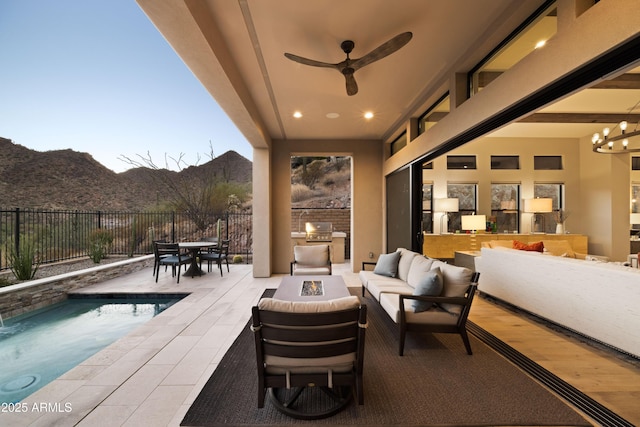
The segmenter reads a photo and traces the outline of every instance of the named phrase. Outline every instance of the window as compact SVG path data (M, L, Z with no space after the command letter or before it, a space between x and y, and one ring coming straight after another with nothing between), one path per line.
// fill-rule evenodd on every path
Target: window
M640 213L640 183L633 183L631 187L631 213Z
M516 156L497 156L491 155L491 169L505 169L514 170L520 169L519 160L519 156L515 155Z
M433 233L433 213L432 208L433 196L432 192L433 188L433 184L423 184L422 189L422 231L425 233Z
M488 222L495 224L494 231L500 233L515 232L519 231L519 216L520 184L492 184L491 191L491 217Z
M540 42L545 42L557 32L557 13L555 1L548 0L504 40L485 58L469 72L468 81L468 89L471 96L477 93L518 62L539 47Z
M472 155L452 155L447 157L447 169L476 169L476 157Z
M634 170L640 170L640 157L635 156L631 158L631 169Z
M401 134L393 141L391 143L391 156L392 156L398 152L407 145L407 135L406 131Z
M458 198L459 212L449 214L448 231L451 232L457 230L461 230L461 216L475 214L477 207L477 184L473 183L458 183L454 184L448 184L447 189L447 198Z
M542 220L544 229L542 231L546 233L555 233L557 222L556 220L559 210L564 209L564 184L557 183L541 184L534 184L534 198L552 198L552 206L553 212L547 213L535 214L544 218Z
M450 112L450 102L449 93L447 92L433 105L420 116L418 120L418 135L419 135L425 132L444 117Z
M534 156L534 170L563 170L562 163L562 156Z

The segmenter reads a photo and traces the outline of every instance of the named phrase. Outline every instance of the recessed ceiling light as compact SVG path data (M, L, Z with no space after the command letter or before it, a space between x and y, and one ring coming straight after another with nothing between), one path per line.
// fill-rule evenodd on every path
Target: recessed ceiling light
M326 117L330 119L334 119L339 117L339 114L337 113L328 113L327 112Z
M300 118L302 117L302 113L300 111L296 111L293 113L293 117L296 118Z
M364 115L365 119L372 119L374 116L373 112L372 112L368 111L370 112L365 112Z
M546 40L542 40L538 42L537 42L535 46L535 50L536 49L543 47L546 43Z

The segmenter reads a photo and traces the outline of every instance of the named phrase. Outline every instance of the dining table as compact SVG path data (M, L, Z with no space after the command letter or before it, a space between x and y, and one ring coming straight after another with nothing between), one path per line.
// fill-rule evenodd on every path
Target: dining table
M206 274L200 267L198 264L198 258L201 250L206 249L217 246L217 242L207 241L189 241L185 242L179 242L179 247L182 248L187 249L190 253L192 259L189 267L183 275L186 276L193 277L197 275L200 276Z

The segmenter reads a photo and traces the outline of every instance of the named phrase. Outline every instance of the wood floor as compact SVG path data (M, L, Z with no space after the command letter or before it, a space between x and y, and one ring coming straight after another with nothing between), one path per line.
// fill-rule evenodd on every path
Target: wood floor
M612 351L582 342L579 338L555 331L537 320L513 311L481 296L474 300L469 319L554 374L622 417L634 425L640 425L640 361L618 354Z

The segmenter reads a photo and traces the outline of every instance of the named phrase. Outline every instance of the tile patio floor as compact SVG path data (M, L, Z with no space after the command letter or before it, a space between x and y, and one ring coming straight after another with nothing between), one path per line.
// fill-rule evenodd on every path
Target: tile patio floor
M252 265L232 265L222 278L217 270L200 277L182 277L178 285L168 272L161 271L159 280L156 284L149 268L85 288L81 292L90 293L104 292L161 293L187 292L189 296L38 391L26 399L28 411L23 413L0 413L0 426L27 426L177 426L224 355L250 317L250 309L258 300L264 289L277 287L283 275L260 279L252 278ZM477 297L471 311L470 319L573 384L634 423L640 422L636 396L640 391L640 369L569 339L496 306ZM361 286L356 272L352 273L348 264L333 265L334 274L341 274L349 286ZM535 340L555 343L548 352L543 350ZM33 411L33 405L45 404L45 411ZM576 365L575 360L589 360L588 366ZM70 411L66 411L65 404L70 404Z

